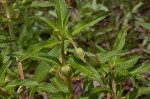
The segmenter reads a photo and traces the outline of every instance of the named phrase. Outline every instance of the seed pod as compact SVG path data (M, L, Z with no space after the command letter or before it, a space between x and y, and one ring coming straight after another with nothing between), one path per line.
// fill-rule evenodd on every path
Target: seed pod
M71 70L70 66L66 66L68 65L61 67L61 74L63 74L63 76L67 77L65 78L70 78L72 75L72 68Z
M82 48L78 48L77 47L76 52L80 59L81 58L83 61L84 59L85 53L83 49Z

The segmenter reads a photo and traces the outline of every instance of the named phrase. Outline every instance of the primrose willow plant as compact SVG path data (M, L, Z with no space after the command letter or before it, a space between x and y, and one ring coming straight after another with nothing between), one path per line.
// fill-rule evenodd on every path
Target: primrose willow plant
M19 98L22 99L32 99L36 91L44 91L50 94L50 99L77 99L75 98L84 99L90 99L92 98L97 99L101 99L101 93L106 93L110 94L113 99L135 99L140 95L148 93L150 89L149 87L135 87L134 91L130 92L123 96L123 88L120 83L128 79L132 79L134 82L134 77L139 74L144 72L150 69L150 63L144 63L140 65L135 65L137 61L141 56L135 55L129 56L127 51L122 50L125 44L125 38L127 34L128 26L123 27L119 33L115 41L113 49L111 51L107 51L99 46L97 46L99 53L94 54L89 52L85 52L74 40L74 37L84 29L90 27L94 25L105 18L110 12L100 12L95 15L85 19L78 23L72 26L69 25L69 19L70 15L65 0L54 0L54 2L46 1L40 2L36 1L24 0L20 2L16 0L9 8L7 0L1 0L3 5L7 16L6 21L8 25L10 34L9 39L1 34L0 37L0 42L2 42L4 46L0 46L1 48L0 61L0 96L5 99ZM56 38L54 39L49 38L49 39L40 43L31 46L26 49L28 50L19 51L15 42L15 31L13 27L12 12L18 8L26 9L34 7L52 7L55 9L56 15L53 20L51 18L35 16L33 17L28 17L28 20L32 20L36 19L43 22L47 23L49 27L53 29L53 33ZM23 68L23 63L28 60L34 60L40 62L35 71L32 77L28 79L24 77ZM83 88L83 92L77 96L74 94L73 88L72 81L80 79L80 77L84 78ZM18 65L18 71L19 77L10 78L6 75L9 73L16 75L9 67L10 66L16 67L14 66ZM49 54L43 51L44 48L49 49ZM96 88L93 81L95 81L99 84ZM14 49L11 52L11 46ZM7 82L5 78L9 78ZM46 77L48 80L44 81ZM72 44L73 48L70 46ZM68 52L71 54L66 54Z

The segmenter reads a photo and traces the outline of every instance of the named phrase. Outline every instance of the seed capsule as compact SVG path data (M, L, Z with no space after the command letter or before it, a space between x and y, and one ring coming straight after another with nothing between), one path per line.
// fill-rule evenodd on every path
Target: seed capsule
M84 60L85 53L83 49L81 48L77 48L76 51L77 55L83 60Z
M66 78L70 78L72 75L72 68L71 70L70 66L66 66L68 65L61 67L61 72Z

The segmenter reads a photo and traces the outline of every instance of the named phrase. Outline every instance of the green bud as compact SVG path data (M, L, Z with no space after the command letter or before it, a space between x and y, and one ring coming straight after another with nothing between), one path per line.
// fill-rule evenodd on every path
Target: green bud
M72 68L71 70L70 66L65 66L61 67L61 74L63 74L63 76L67 77L65 78L70 78L72 75Z
M78 48L77 47L76 52L80 59L81 58L83 61L84 59L85 53L83 49L82 48Z

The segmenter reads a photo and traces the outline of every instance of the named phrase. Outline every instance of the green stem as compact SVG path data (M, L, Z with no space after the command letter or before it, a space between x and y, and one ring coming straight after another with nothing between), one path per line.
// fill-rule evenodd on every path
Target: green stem
M65 56L65 48L64 50L65 42L64 44L65 40L65 39L64 35L62 35L62 39L61 48L61 57L62 55L61 59L62 57L62 63L64 67L66 65ZM67 78L67 87L69 92L72 96L71 99L73 99L73 93L72 86L70 78Z
M10 39L13 40L15 40L15 38L13 30L13 23L12 22L10 13L9 8L7 4L7 0L2 0L2 2L4 6L6 13L8 21L8 26L10 35ZM14 42L12 42L12 46L14 51L17 51L16 43Z
M62 61L63 66L66 65L65 59L65 55L64 44L65 39L63 35L62 38L61 49Z
M116 87L116 83L114 79L115 73L114 75L114 70L112 73L112 84L113 96L114 99L119 99L117 98Z
M118 99L116 91L116 87L115 76L115 70L114 72L115 68L116 59L117 57L115 55L113 63L111 66L112 74L112 78L111 76L112 80L112 85L113 95L113 99Z
M14 36L13 25L11 14L8 6L8 1L6 0L2 0L2 4L4 5L4 9L5 9L8 21L8 26L10 35L10 39L13 40L15 40L15 35ZM16 57L17 66L18 66L19 77L20 79L24 79L24 75L21 60L20 62L19 58ZM18 50L16 44L16 42L14 42L16 41L12 42L12 47L14 52L16 52ZM23 91L25 92L26 91L26 87L24 85L23 87Z

